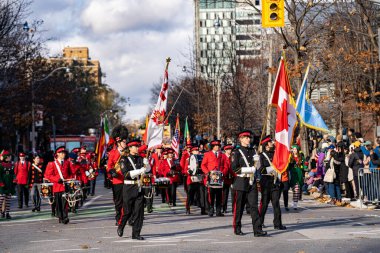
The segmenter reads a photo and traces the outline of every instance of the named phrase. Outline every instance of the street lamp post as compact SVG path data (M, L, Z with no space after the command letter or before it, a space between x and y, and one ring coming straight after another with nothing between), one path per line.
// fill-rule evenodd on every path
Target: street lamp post
M217 90L217 139L219 140L221 139L220 126L220 105L221 103L220 99L221 87L221 82L219 74L215 72L215 66L214 69L214 74L218 76L216 78ZM217 18L214 23L215 30L221 27L221 24L219 16L217 16Z
M35 98L35 90L38 89L39 86L35 88L34 85L35 83L44 81L45 80L46 80L59 70L65 69L68 74L70 71L70 69L66 67L60 67L53 70L46 76L44 78L32 81L33 80L30 81L31 91L31 97L32 103L31 107L32 119L32 132L31 136L32 140L32 152L35 153L36 151L36 140L35 131L36 133L35 124L35 106L34 102Z

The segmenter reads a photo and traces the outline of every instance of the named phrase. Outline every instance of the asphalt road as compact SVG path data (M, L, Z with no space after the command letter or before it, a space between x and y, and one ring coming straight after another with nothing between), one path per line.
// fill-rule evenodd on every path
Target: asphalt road
M201 216L198 208L192 208L192 215L186 215L184 205L185 197L182 185L178 190L178 202L177 207L170 207L166 204L162 204L160 198L155 198L154 205L154 213L146 214L142 231L145 241L131 240L131 228L127 225L122 238L117 237L111 190L105 189L102 182L98 182L96 195L89 199L77 214L69 214L70 221L68 225L58 224L58 219L50 217L50 208L48 204L44 204L40 213L31 213L31 207L22 210L15 208L17 199L12 199L11 220L0 219L0 252L75 252L79 251L108 252L244 252L296 252L301 253L316 252L345 252L380 252L379 246L380 232L380 214L376 209L372 211L330 206L307 198L300 202L298 211L291 210L287 212L283 210L283 222L289 229L285 231L277 231L273 229L272 221L273 217L271 207L269 208L266 221L268 236L264 238L254 238L249 216L244 214L242 231L247 234L243 236L234 236L232 226L232 215L229 211L225 217L215 217Z

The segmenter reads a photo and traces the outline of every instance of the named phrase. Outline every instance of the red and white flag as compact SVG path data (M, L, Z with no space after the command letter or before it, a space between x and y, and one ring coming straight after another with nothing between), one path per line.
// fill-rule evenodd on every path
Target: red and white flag
M164 126L166 117L167 103L168 90L169 86L168 79L168 67L170 60L168 57L165 70L163 83L161 89L158 99L157 103L150 117L147 130L147 139L148 149L153 148L159 145L161 145L163 137Z
M297 120L295 107L295 103L293 98L284 60L282 57L281 59L274 87L272 93L271 102L272 106L277 107L276 132L275 133L275 151L273 161L272 163L275 169L280 173L285 172L289 163L290 153L290 148L293 140L293 136L294 130L297 124Z
M172 138L171 147L174 151L175 155L175 159L179 159L179 145L180 133L179 116L177 115L176 123L173 137Z

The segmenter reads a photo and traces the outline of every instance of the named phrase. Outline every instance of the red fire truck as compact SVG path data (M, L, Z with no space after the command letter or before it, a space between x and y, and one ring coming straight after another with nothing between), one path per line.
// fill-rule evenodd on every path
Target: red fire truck
M61 146L65 146L66 150L70 151L74 148L80 147L84 145L87 146L87 151L94 152L95 152L97 140L96 136L75 135L58 135L54 137L50 137L50 146L51 150L53 150L58 147Z

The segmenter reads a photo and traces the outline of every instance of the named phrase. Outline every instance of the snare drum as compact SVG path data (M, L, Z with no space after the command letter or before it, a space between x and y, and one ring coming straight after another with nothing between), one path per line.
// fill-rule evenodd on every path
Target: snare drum
M142 177L141 180L142 183L141 188L150 188L148 189L152 188L152 179L153 175L151 174L144 174L140 177Z
M202 182L203 180L203 176L201 175L194 175L196 176L191 176L191 182L196 183Z
M208 187L213 188L222 188L223 186L223 173L220 171L212 170L214 171L210 171L208 177Z
M44 198L49 199L53 197L53 183L42 183L41 186L40 194L41 198Z
M65 192L69 194L74 194L78 191L81 191L81 185L80 181L76 180L70 180L65 182Z
M155 181L155 185L159 188L166 188L168 187L170 183L170 179L166 177L159 177L161 178L156 178Z

